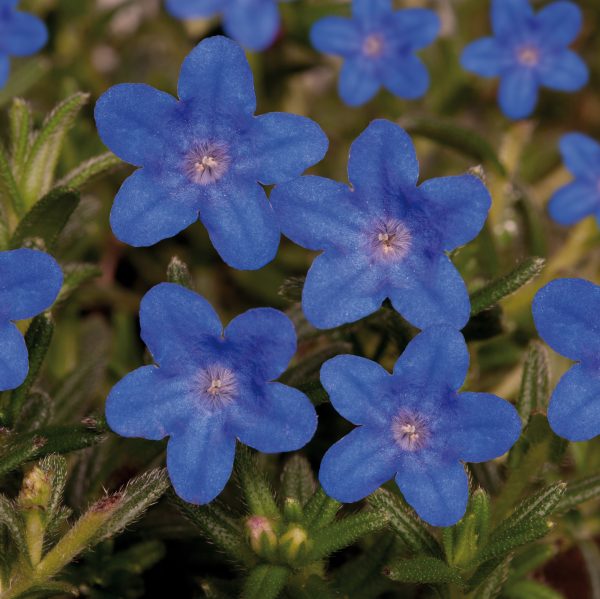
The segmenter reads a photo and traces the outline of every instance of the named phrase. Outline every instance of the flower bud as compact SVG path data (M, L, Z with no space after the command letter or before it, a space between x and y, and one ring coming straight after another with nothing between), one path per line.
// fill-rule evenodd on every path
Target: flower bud
M280 556L288 563L293 563L307 555L309 547L309 540L307 531L298 525L292 525L287 530L279 539L280 549Z
M18 503L21 508L25 509L29 509L38 507L43 509L47 507L50 501L52 489L52 482L51 477L48 472L36 465L28 472L23 481L22 487L18 497Z
M245 526L248 540L251 547L256 554L267 559L273 558L276 554L278 545L278 541L273 520L264 516L251 516L246 521Z

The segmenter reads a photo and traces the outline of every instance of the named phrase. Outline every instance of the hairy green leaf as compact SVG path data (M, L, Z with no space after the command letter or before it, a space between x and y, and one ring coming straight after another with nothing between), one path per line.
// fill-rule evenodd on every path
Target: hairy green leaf
M464 583L459 572L440 559L428 556L422 556L409 559L402 559L384 569L384 574L393 580L406 583L431 584L448 583L463 585Z

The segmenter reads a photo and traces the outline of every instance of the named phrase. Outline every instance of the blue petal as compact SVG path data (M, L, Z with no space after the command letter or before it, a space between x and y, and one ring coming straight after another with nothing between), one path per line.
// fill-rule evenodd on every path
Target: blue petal
M324 363L321 369L320 376L321 382L329 395L332 404L338 413L355 425L369 424L380 426L385 426L396 411L397 405L395 401L390 401L391 396L384 392L389 381L391 375L378 364L365 358L349 355L341 355L333 358Z
M238 400L232 407L229 413L228 428L243 443L265 453L276 453L299 450L311 440L317 427L317 417L314 407L307 397L297 389L278 383L268 383L261 391L261 395Z
M600 403L598 399L600 395L600 376L597 368L589 369L583 365L579 364L574 366L561 378L552 395L548 411L548 419L551 427L557 435L573 441L586 441L600 434Z
M537 103L539 85L535 74L528 68L513 68L503 75L500 83L499 92L499 102L502 110L506 116L512 119L521 119L530 116L533 112Z
M436 38L439 32L441 25L440 19L435 12L425 9L413 8L411 9L405 9L394 12L391 19L395 35L408 47L413 50L421 49L431 44Z
M422 197L427 206L426 210L431 221L437 224L441 235L444 250L452 250L467 243L476 237L483 227L491 205L491 198L487 189L480 179L471 175L463 175L428 180L419 187Z
M385 285L381 270L373 267L367 258L361 255L344 256L334 251L328 251L316 258L308 272L302 298L302 305L306 318L317 328L326 329L335 327L358 320L378 310L386 296Z
M144 84L119 84L111 88L98 99L95 108L95 119L99 134L104 144L124 161L138 166L150 164L161 165L173 155L173 145L184 130L178 103L174 97Z
M489 37L480 39L468 45L464 50L461 57L461 64L463 68L484 77L494 77L499 76L505 65L505 60L503 48L494 37Z
M237 43L225 37L215 36L200 42L184 60L179 77L178 89L179 97L186 102L202 108L204 114L212 117L216 114L228 114L245 119L254 114L256 106L253 75L243 50Z
M494 395L483 393L461 393L453 406L451 420L448 424L448 442L460 459L469 462L482 462L494 459L504 454L512 447L519 437L521 430L521 420L515 408L508 402Z
M571 92L577 91L587 84L589 80L589 72L587 66L577 54L570 50L566 50L556 55L550 60L544 62L540 71L540 80L543 85L551 89L560 91Z
M246 0L242 2L232 2L224 7L224 27L226 32L243 46L255 51L264 50L274 42L280 27L279 9L273 0Z
M351 432L331 447L325 454L321 463L319 474L319 481L327 494L337 500L346 503L356 502L369 495L394 476L398 466L399 452L391 437L383 434L380 428L360 427Z
M200 209L200 219L208 230L213 245L224 261L233 268L249 270L259 269L271 261L276 255L280 239L280 230L274 213L268 201L264 190L259 184L249 180L231 178L220 180L216 185L206 186L207 196Z
M365 227L367 217L357 204L358 197L345 185L325 178L313 176L304 176L283 185L276 186L271 194L270 200L284 234L293 241L305 248L313 250L322 250L328 248L346 248L352 246L357 236Z
M0 88L2 88L6 83L8 79L10 72L10 61L8 56L4 54L0 53Z
M600 191L596 185L588 181L581 181L577 180L559 189L552 197L548 205L549 213L553 220L563 225L571 225L578 222L584 218L596 213L600 208Z
M578 133L570 133L563 136L560 141L560 150L566 166L576 176L596 181L597 175L600 170L600 144L590 137L586 135Z
M256 118L250 132L252 155L252 170L256 178L263 184L276 184L291 180L299 176L308 168L320 161L326 155L329 140L319 125L309 118L293 114L283 113L269 113Z
M23 12L14 11L9 11L8 18L3 17L0 21L0 52L15 56L28 56L38 51L46 44L48 37L48 33L45 25L40 19L34 16Z
M157 363L169 374L195 370L198 366L198 355L204 344L210 343L213 338L221 338L222 328L219 318L209 303L200 295L179 285L168 283L162 283L149 290L141 300L140 313L141 336Z
M240 368L248 367L248 363L252 364L253 373L261 377L260 383L276 379L285 371L296 351L297 345L296 333L293 323L283 312L270 308L258 308L249 310L233 319L225 329L225 339L233 345L241 360Z
M392 0L353 0L352 7L353 15L367 26L377 23L381 23L384 17L392 13Z
M137 247L150 246L164 239L172 237L198 220L200 204L204 188L193 185L177 173L163 172L145 169L139 169L124 181L115 199L110 216L111 227L116 237L125 243Z
M587 363L600 365L600 322L597 316L600 312L600 287L584 279L558 279L551 282L538 291L534 299L532 308L535 325L541 337L557 352L573 360L580 360Z
M425 330L412 339L397 362L394 368L394 375L409 382L415 387L456 391L461 387L466 377L469 365L469 353L463 335L452 327L446 326L437 326Z
M353 20L341 17L326 17L316 22L311 29L310 36L313 46L319 51L325 53L346 56L350 56L361 51L362 41L363 36L357 22Z
M396 481L407 502L411 505L422 519L434 526L451 526L461 519L465 512L468 500L468 479L463 465L458 461L442 459L432 455L428 461L421 453L412 455L405 454L401 468L396 476Z
M582 28L582 14L580 9L572 2L562 1L558 1L550 4L539 11L535 18L539 31L540 38L543 39L545 44L550 44L555 47L566 47L575 40Z
M0 391L3 391L19 387L25 379L29 370L28 353L26 345L22 335L15 325L9 322L4 322L0 327Z
M28 249L20 249L11 251L0 252L0 314L2 319L19 320L33 317L50 307L55 300L62 286L63 276L59 266L52 256L40 251Z
M410 54L406 56L400 57L393 61L386 61L381 66L382 83L390 92L404 99L416 99L422 97L429 87L429 74L423 62L416 56Z
M510 39L526 33L530 28L534 18L534 12L528 0L493 0L491 13L493 30L496 36Z
M399 126L389 121L380 119L372 122L367 128L353 143L351 147L348 168L350 182L367 197L379 198L382 206L386 206L386 198L397 192L413 188L416 184L419 173L419 166L412 141L408 134Z
M235 453L235 438L224 431L223 421L217 413L210 417L191 419L186 430L170 437L167 450L167 469L176 492L183 500L196 504L205 504L210 502L223 490L231 475Z
M358 57L354 58L348 58L344 63L341 70L338 87L340 96L345 103L350 106L356 107L364 104L373 98L377 93L381 85L379 81L373 72L372 69L368 68L363 57Z
M159 440L176 431L181 431L188 423L190 411L196 409L194 402L194 391L189 378L170 377L161 369L154 366L144 366L132 372L119 381L112 389L106 401L106 417L111 430L124 437L139 437L152 440Z
M198 17L207 17L212 15L221 11L223 3L222 0L166 0L166 10L175 17L182 19Z
M422 329L433 325L449 324L461 330L466 324L470 314L470 300L465 284L460 274L447 256L442 254L430 262L429 268L416 270L409 265L399 264L395 271L391 280L392 284L389 295L391 301L395 309L407 320L415 326Z

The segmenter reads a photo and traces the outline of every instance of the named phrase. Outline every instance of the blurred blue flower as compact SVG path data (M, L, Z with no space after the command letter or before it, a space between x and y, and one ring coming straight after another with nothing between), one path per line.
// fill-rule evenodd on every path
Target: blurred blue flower
M316 22L311 31L311 39L315 48L324 53L343 56L344 61L339 80L339 93L345 103L352 106L358 106L371 100L382 86L401 98L415 99L424 95L429 86L429 72L414 52L431 44L439 33L440 23L438 16L430 10L420 9L393 10L391 0L352 0L353 18L328 17Z
M22 335L12 321L22 320L32 318L51 306L61 289L63 278L60 267L51 256L40 251L28 249L20 249L10 251L0 252L0 391L16 388L25 380L29 367L27 348Z
M491 204L489 193L477 177L469 175L433 179L417 186L419 167L412 141L404 130L389 121L375 120L351 146L348 170L352 187L321 177L305 176L275 188L270 198L285 235L305 248L324 251L313 263L308 273L303 293L303 309L309 321L318 328L329 328L355 321L376 311L387 297L404 318L419 328L442 323L462 329L470 316L470 301L464 281L445 253L472 240L482 228Z
M178 233L200 218L208 230L213 244L226 263L239 269L258 269L273 259L279 246L280 231L264 190L259 183L274 184L292 179L323 158L327 148L327 138L318 125L308 118L286 113L271 113L255 117L256 103L252 73L243 51L237 43L220 36L202 41L183 62L178 85L179 99L144 84L125 84L114 86L99 98L95 111L96 122L102 140L114 153L127 162L141 167L124 182L115 200L111 214L111 227L118 238L132 246L148 246Z
M223 21L223 28L228 35L250 50L259 51L266 49L273 43L281 27L281 21L277 2L286 0L166 0L166 8L174 17L182 19L208 17L221 13Z
M573 441L586 441L600 434L600 325L597 317L600 312L600 287L584 279L558 279L549 283L536 294L532 308L535 325L541 338L557 352L579 363L570 368L560 380L552 395L548 411L548 418L551 428L560 436Z
M488 393L457 392L464 382L469 367L469 355L463 336L447 325L427 329L413 339L397 362L391 375L375 362L351 355L338 356L326 362L321 369L321 380L335 409L345 418L358 427L330 448L323 458L318 478L327 494L342 502L355 502L367 496L393 477L407 501L423 519L435 526L451 526L463 516L468 498L468 479L462 462L484 462L504 454L518 439L521 428L520 419L512 404Z
M15 10L19 0L0 0L0 88L4 86L8 78L10 67L9 57L14 56L18 57L31 55L37 52L46 44L48 37L47 29L42 21L35 16Z
M590 215L595 215L600 222L600 145L590 137L579 133L571 133L561 137L560 148L564 163L575 179L570 183L558 190L551 199L548 206L551 217L557 222L564 225L571 225Z
M494 37L482 38L466 47L462 56L462 64L464 68L484 77L500 77L499 103L506 116L513 119L526 118L532 114L537 103L539 90L542 86L555 90L569 92L577 91L587 83L589 76L587 66L568 46L573 42L581 30L582 18L580 9L573 2L561 1L551 3L535 14L528 0L492 0L492 10L491 14Z
M221 492L230 477L237 438L243 443L267 453L297 450L306 444L314 434L317 421L315 410L306 396L298 390L273 381L283 373L296 350L296 334L291 321L281 312L268 308L250 310L231 321L224 332L217 314L203 297L181 286L165 283L154 287L142 299L140 311L141 336L159 366L144 366L130 373L115 386L107 399L106 416L110 427L121 436L158 440L168 436L167 463L170 476L177 493L187 501L201 504L209 502Z

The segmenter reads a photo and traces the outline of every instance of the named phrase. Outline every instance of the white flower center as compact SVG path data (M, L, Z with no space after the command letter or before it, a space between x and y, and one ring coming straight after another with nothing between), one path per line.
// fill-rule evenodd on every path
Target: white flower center
M205 186L214 183L223 177L228 170L231 162L228 146L222 142L212 141L203 141L194 145L187 155L185 161L185 170L190 180L197 184Z
M371 34L364 39L362 49L364 55L368 57L374 58L379 56L383 53L384 47L384 38L379 34Z
M395 261L404 258L410 250L412 243L412 237L410 232L406 225L400 221L395 219L387 219L376 223L374 230L370 235L370 243L375 255L381 259Z
M520 64L524 66L531 67L538 66L540 59L540 55L539 51L536 47L530 46L522 46L517 52L517 58Z
M392 426L392 433L396 442L403 450L412 452L423 448L427 443L430 437L430 432L426 418L415 412L403 410L393 419Z
M202 396L213 404L218 405L223 405L228 403L234 399L237 393L237 382L234 374L231 369L217 365L202 370L199 375L199 385Z

